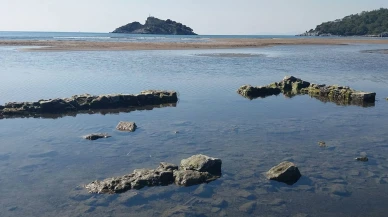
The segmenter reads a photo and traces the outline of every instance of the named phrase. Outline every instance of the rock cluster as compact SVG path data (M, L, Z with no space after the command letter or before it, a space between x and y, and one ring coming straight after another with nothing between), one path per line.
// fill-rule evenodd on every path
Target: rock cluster
M253 87L249 85L245 85L239 88L237 91L239 94L247 98L252 99L260 97L264 98L265 97L282 93L287 96L290 96L300 94L307 94L322 101L330 101L338 103L342 105L352 104L357 105L365 105L365 103L374 103L375 99L376 93L368 92L357 91L352 89L348 87L335 85L328 86L324 84L314 84L300 79L292 76L286 76L282 81L273 83L266 86Z
M125 108L138 107L163 104L168 103L176 103L178 100L176 91L167 91L149 90L147 91L143 91L139 94L135 95L129 94L115 94L94 96L89 94L77 95L67 98L62 99L60 98L45 100L40 100L36 102L10 102L0 107L0 116L7 116L14 115L18 116L38 114L54 114L72 112L79 112L100 109L112 109Z
M298 168L299 167L296 167L294 163L289 162L285 161L276 166L271 168L266 174L266 176L268 179L286 183L286 184L291 185L292 185L298 181L301 176L301 174Z
M119 177L110 178L100 181L94 181L86 185L85 188L91 193L107 193L111 194L116 193L121 193L133 189L140 189L144 187L161 186L169 185L174 183L180 186L190 186L213 181L217 179L221 176L221 168L222 160L215 158L211 158L204 155L195 155L187 159L183 159L181 162L180 168L173 164L162 162L157 169L136 169L133 173Z

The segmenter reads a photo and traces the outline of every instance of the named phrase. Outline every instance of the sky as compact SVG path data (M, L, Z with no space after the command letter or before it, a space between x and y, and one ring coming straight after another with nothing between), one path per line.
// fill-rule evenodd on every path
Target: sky
M149 15L162 19L171 19L191 27L197 34L206 35L246 35L273 34L285 35L302 33L325 21L331 21L352 14L382 8L388 8L388 0L0 0L0 31L52 31L75 32L110 32L118 27L134 21L144 22Z

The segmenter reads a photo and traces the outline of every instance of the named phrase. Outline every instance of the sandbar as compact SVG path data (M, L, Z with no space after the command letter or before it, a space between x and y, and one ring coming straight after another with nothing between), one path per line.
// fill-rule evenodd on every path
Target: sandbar
M29 48L21 48L26 51L98 51L143 50L181 50L204 49L217 49L240 48L251 48L282 45L337 45L360 44L388 44L388 40L382 39L341 38L297 38L287 39L283 38L265 39L232 38L234 39L211 39L207 41L179 42L111 42L89 41L75 41L35 40L0 40L0 46L18 46L27 47Z

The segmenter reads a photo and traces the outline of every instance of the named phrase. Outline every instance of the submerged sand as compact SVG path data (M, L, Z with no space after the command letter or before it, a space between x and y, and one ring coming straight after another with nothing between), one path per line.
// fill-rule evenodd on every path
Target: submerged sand
M208 41L194 42L108 42L86 41L55 41L47 40L49 41L31 40L6 40L0 41L0 46L36 46L33 48L25 48L22 50L37 51L103 51L132 50L172 50L195 49L214 49L237 48L251 48L267 46L286 45L336 45L359 44L388 44L388 40L374 39L337 38L300 38L286 39L282 38L270 39L251 39L236 38L232 39L212 39Z

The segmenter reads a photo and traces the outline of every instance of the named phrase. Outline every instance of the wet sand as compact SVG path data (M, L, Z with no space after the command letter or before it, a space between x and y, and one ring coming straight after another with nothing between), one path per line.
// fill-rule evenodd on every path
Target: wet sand
M67 51L71 50L78 51L106 51L113 50L111 51L124 50L172 50L195 49L214 49L237 48L250 48L281 45L336 45L359 44L388 44L388 40L374 39L344 38L329 38L312 38L276 39L240 39L236 38L234 39L212 39L208 41L196 42L107 42L85 41L51 41L25 40L6 40L0 41L0 46L38 46L34 48L23 48L23 50L34 51Z

